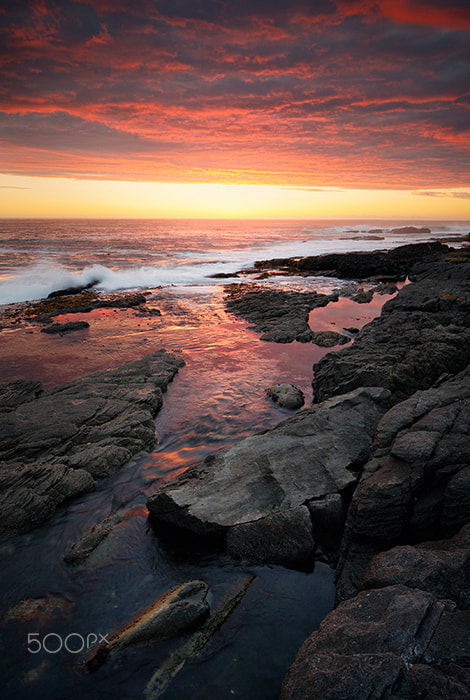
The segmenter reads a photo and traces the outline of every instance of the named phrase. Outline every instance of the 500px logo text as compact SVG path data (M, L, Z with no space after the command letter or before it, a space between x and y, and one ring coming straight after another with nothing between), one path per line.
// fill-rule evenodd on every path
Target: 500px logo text
M45 635L37 633L28 633L27 643L28 642L27 649L29 653L36 654L42 651L51 654L59 653L64 648L68 653L77 654L87 650L92 646L98 643L108 643L107 635L91 633L85 636L75 632L70 633L64 637L56 633L52 632Z

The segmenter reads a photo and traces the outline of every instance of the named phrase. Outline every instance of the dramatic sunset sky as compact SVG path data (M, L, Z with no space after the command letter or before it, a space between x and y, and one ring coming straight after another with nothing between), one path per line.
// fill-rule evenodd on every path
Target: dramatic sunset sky
M404 216L454 218L470 218L470 51L470 4L468 0L89 0L2 0L0 7L0 216Z

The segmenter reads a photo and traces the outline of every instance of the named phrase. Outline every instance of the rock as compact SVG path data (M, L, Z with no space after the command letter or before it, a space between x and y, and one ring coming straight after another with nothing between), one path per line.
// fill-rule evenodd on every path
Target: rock
M279 511L260 519L232 527L228 530L227 539L227 551L234 557L248 560L252 562L266 562L293 567L312 567L315 551L315 544L312 534L312 524L308 510L304 505L297 508Z
M279 269L285 274L297 275L302 274L329 276L345 279L364 279L372 277L395 277L395 279L404 279L416 263L422 261L428 262L440 257L451 250L447 246L437 242L426 242L401 246L388 251L337 253L315 256L275 259L255 262L255 269Z
M0 463L0 535L30 530L53 514L59 505L68 499L94 489L96 483L87 471L80 469L72 469L62 464L29 464L6 465Z
M77 330L82 330L90 327L88 322L82 321L74 321L76 322L58 323L54 323L45 327L41 329L41 332L49 334L62 334Z
M440 675L441 686L454 687L468 692L469 686L460 680L466 676L470 647L468 632L468 612L455 611L455 605L450 601L438 599L431 594L401 586L391 586L386 588L359 593L354 599L343 602L323 620L318 631L313 633L302 646L282 685L281 700L302 699L378 698L411 699L410 688L420 686L423 690L423 681L417 678L416 666L429 672L427 676ZM453 647L450 643L452 622L457 626L456 643ZM459 667L447 673L445 665L451 663Z
M275 289L268 289L256 284L232 284L225 288L226 294L225 303L228 310L235 315L243 318L250 323L253 330L262 333L261 340L285 343L289 343L295 340L302 342L310 342L313 334L309 327L309 312L315 308L325 306L331 301L337 301L337 294L327 295L314 292L300 292Z
M61 617L65 618L69 617L72 607L72 603L68 598L58 595L51 595L44 597L23 599L16 603L7 610L2 620L2 624L15 623L26 623L35 624L36 628L51 624Z
M427 227L404 226L406 227L403 227L392 229L391 233L398 234L404 233L407 234L417 234L415 233L423 234L427 234L431 233L431 229Z
M351 296L352 301L361 304L366 303L370 303L373 298L373 290L371 289L367 291L360 289L357 293Z
M470 609L470 522L453 539L399 546L373 556L360 583L361 588L380 588L400 584L430 592L439 597L453 600L460 609Z
M332 331L322 331L318 332L313 332L311 342L319 346L324 347L330 347L338 345L343 345L350 342L350 338L342 334Z
M87 666L91 669L95 669L103 663L108 656L131 646L148 641L177 635L195 628L202 624L211 612L206 598L210 588L202 581L194 580L180 585L165 595L135 620L112 635L110 640L97 648L93 649L87 661Z
M366 565L373 554L397 544L414 543L423 540L452 535L470 520L470 501L467 490L469 476L470 446L470 367L458 375L429 390L417 392L407 400L391 408L383 417L377 427L374 455L365 466L350 506L343 540L337 594L340 599L353 595Z
M381 316L365 326L357 336L352 346L327 355L315 364L313 386L315 398L319 401L336 394L340 394L361 386L384 386L391 391L395 402L403 400L419 389L430 388L444 373L453 374L465 368L470 361L470 256L463 255L456 259L451 256L422 268L413 278L417 281L403 287L396 296L384 305Z
M190 468L175 481L162 487L146 503L152 518L184 528L201 536L214 535L226 536L239 553L248 552L256 540L256 560L266 556L268 561L285 559L287 538L296 539L295 524L305 520L305 510L297 510L312 500L347 490L356 480L354 473L368 458L376 425L387 406L388 392L368 387L300 411L272 429L245 439L208 457L204 462ZM300 545L293 547L292 565L298 565L298 555L308 538L304 527ZM266 537L269 541L259 546L258 539ZM279 536L278 553L274 551ZM238 528L234 533L229 532L231 528ZM287 532L291 525L294 532Z
M310 500L307 504L310 514L313 527L313 535L316 542L328 549L333 549L338 547L343 533L346 517L346 508L343 496L339 493L335 494L329 494L320 498Z
M83 563L88 557L113 530L118 523L122 522L123 516L123 512L118 512L105 518L91 528L70 547L64 556L64 562L70 565L75 565Z
M273 399L279 406L295 410L304 406L305 401L303 392L296 387L290 384L279 384L269 387L265 390L267 395Z
M51 317L69 313L87 313L94 309L101 308L134 308L146 303L146 297L141 293L131 293L104 294L94 291L88 291L92 285L88 285L77 292L73 290L63 290L58 293L53 293L46 299L30 303L25 308L24 315L28 319L44 323L50 323Z
M35 400L43 391L41 383L35 380L19 380L0 385L0 412L6 412L15 409L22 404Z
M374 293L377 293L381 295L390 295L395 294L398 290L396 284L390 282L388 283L381 283L373 287L371 291Z
M184 362L174 354L160 350L139 360L71 382L47 391L41 391L39 384L8 385L0 390L0 404L3 395L4 410L0 414L0 501L1 505L0 534L28 529L48 516L67 498L94 487L94 479L104 476L124 466L136 453L153 448L156 441L154 419L162 404L162 393Z

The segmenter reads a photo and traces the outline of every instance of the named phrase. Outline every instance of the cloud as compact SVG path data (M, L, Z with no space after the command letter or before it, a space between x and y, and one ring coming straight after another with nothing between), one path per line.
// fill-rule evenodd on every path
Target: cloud
M424 189L468 185L469 121L467 6L465 2L428 0L324 0L314 3L298 0L241 0L237 4L218 0L143 0L137 3L126 0L28 0L20 4L7 0L1 9L0 52L2 83L0 90L0 168L6 172L116 176L125 178L194 181L199 177L211 181L253 181L254 177L275 184L312 187L366 184Z
M412 192L413 195L430 197L449 198L470 199L470 192L453 192L431 191L416 191Z

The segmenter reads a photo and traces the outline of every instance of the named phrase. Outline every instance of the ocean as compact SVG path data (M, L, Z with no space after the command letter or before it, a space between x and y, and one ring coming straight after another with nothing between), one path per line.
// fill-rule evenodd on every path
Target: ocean
M219 279L210 275L251 268L258 259L385 248L433 239L459 246L465 243L469 228L464 222L358 221L4 220L0 222L0 303L7 305L42 298L54 290L95 282L97 290L109 291L143 289L150 305L161 309L161 316L139 317L134 310L99 309L72 317L89 321L91 328L59 337L41 333L38 327L11 326L0 331L0 381L40 378L46 388L163 348L182 352L186 364L169 387L155 425L159 442L151 454L138 457L119 472L100 480L95 491L70 501L39 528L1 543L0 617L3 645L0 660L3 698L66 698L110 697L141 698L154 671L180 644L174 640L137 647L92 674L85 672L82 655L58 648L60 640L110 632L172 587L192 578L204 579L218 600L236 590L249 575L256 577L244 599L197 659L187 663L162 696L166 700L273 700L278 697L281 681L301 643L318 625L334 604L334 571L321 551L313 571L292 571L279 566L253 566L216 553L195 550L192 554L157 540L147 521L146 500L155 488L215 450L275 424L293 414L267 398L264 389L272 383L291 382L303 390L307 406L311 401L312 365L330 350L305 343L263 343L247 323L225 312L224 284L256 277ZM310 324L314 330L360 327L379 314L389 295L376 295L370 304L358 304L348 299L311 311ZM72 568L63 563L63 555L73 541L107 515L122 507L128 515L83 567ZM57 601L57 610L39 626L34 616L17 623L4 623L13 607L23 601ZM258 284L329 292L343 283L338 279L275 276ZM34 654L28 652L28 635L48 635L49 651ZM410 226L430 228L432 232L395 230Z
M0 223L0 304L42 298L54 290L96 282L96 288L105 291L174 285L186 293L197 287L221 284L210 275L231 272L252 266L255 260L282 257L365 250L386 249L407 243L428 240L452 240L457 245L468 234L470 222L425 222L378 220L369 221L319 220L96 220L29 220L2 219ZM406 233L399 230L411 226L419 230L413 233ZM430 233L418 231L423 228L430 229Z

